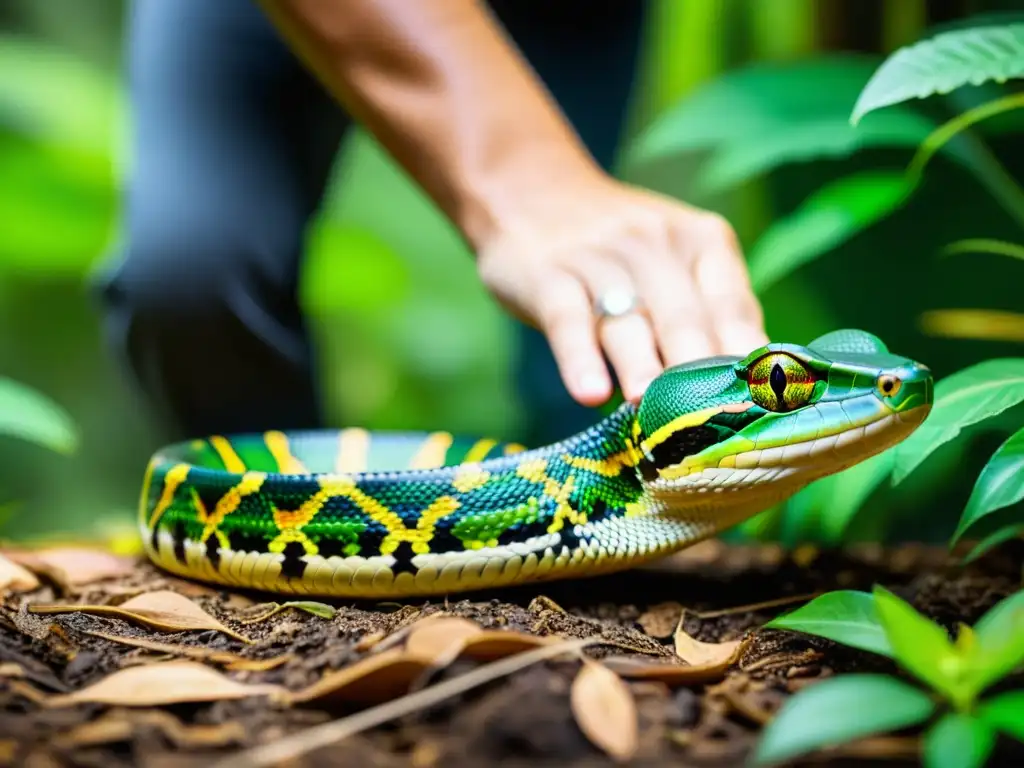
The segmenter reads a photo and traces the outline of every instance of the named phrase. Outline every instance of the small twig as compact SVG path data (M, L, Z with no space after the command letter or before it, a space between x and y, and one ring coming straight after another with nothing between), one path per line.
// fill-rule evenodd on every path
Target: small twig
M243 768L272 765L297 758L319 748L328 746L358 733L418 710L431 706L453 696L515 672L536 663L563 653L575 651L589 645L603 643L600 638L592 637L538 648L503 660L490 663L458 677L357 713L343 719L316 726L269 744L243 751L214 764L216 768Z
M821 595L821 591L806 594L784 597L758 603L739 606L706 612L688 611L692 616L702 620L748 612L781 606L813 599Z

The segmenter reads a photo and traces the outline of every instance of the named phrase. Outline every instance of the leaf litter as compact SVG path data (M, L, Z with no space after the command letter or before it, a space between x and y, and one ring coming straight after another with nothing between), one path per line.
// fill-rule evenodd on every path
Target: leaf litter
M0 671L4 732L13 734L16 759L33 750L65 757L86 746L106 765L120 765L114 751L129 743L136 755L206 764L221 758L247 765L266 765L344 744L343 754L367 755L363 765L408 754L414 765L457 768L553 758L562 766L591 765L600 754L605 761L665 765L738 765L749 752L759 729L797 685L872 662L861 655L792 633L758 629L785 605L841 583L845 588L884 579L888 556L780 560L751 548L718 548L692 568L684 561L608 578L482 595L394 604L258 603L249 596L173 579L142 563L130 577L106 578L90 587L87 601L55 600L49 587L5 594L0 612ZM901 568L903 587L938 614L979 612L978 595L991 602L1012 591L1019 580L1019 558L1003 568L989 556L956 582L944 571ZM59 687L40 685L46 669ZM120 603L129 583L138 594ZM318 761L333 764L329 752L317 752ZM33 616L53 621L49 626L28 621ZM246 626L245 634L231 632L230 625ZM18 675L34 662L32 677ZM885 757L885 741L873 745ZM774 578L763 578L769 562Z

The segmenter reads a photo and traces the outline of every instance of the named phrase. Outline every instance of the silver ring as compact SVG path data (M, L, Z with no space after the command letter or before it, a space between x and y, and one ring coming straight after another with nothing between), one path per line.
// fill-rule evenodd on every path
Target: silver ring
M594 310L598 319L615 318L624 316L635 312L640 308L640 303L636 294L626 288L612 288L599 295L594 302Z

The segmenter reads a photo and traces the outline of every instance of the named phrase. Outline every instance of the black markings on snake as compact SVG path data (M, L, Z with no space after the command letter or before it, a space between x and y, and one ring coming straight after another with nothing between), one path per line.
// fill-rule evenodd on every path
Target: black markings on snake
M183 564L186 563L185 548L186 528L183 520L176 520L172 527L171 532L173 543L173 553L176 561Z
M395 575L402 573L416 573L418 569L413 565L412 560L415 554L413 551L411 542L405 541L401 541L392 553L392 556L396 559L391 569Z
M267 542L266 537L260 534L256 534L242 530L234 530L226 534L231 549L237 552L262 552L266 550Z
M697 454L720 441L721 433L716 429L703 424L678 430L661 443L652 449L653 463L656 468L663 468L677 464L687 457Z
M210 535L205 542L205 552L206 556L215 570L219 570L220 558L219 547L219 541L215 535Z
M292 541L285 546L282 553L284 558L281 564L281 575L287 578L301 578L305 571L306 565L301 558L305 556L306 552L304 547L300 542Z

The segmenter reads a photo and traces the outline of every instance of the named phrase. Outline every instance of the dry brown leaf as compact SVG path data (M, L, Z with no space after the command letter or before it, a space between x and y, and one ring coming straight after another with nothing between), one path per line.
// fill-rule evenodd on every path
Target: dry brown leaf
M36 576L19 564L0 554L0 593L9 592L26 592L37 588L40 584Z
M687 634L683 629L684 614L680 616L674 635L674 647L676 655L683 660L694 666L704 666L720 664L734 657L741 644L741 640L728 641L720 643L709 643L700 641Z
M591 742L617 761L626 761L632 758L638 748L639 738L638 714L634 698L627 684L611 670L597 662L586 660L573 681L570 696L572 712L579 727Z
M133 572L137 563L135 558L119 556L103 550L84 547L67 546L32 550L7 550L3 552L6 557L36 574L44 576L57 584L66 591L102 580L124 576Z
M564 641L561 637L531 635L509 630L483 630L465 639L460 655L469 658L479 661L489 661L513 655L542 646L558 643Z
M671 687L680 685L703 684L720 680L732 664L738 659L743 646L739 646L733 656L719 662L699 665L664 663L631 657L619 656L604 657L601 662L625 679L658 681Z
M405 645L407 651L415 656L431 659L435 665L446 659L453 659L460 653L467 641L485 631L476 623L464 618L450 616L430 621L420 622L413 626Z
M117 606L103 605L32 605L28 610L33 613L58 613L79 612L114 616L139 623L151 628L167 632L175 632L187 630L211 630L218 631L246 643L252 643L249 639L223 625L186 597L167 589L137 596Z
M318 681L307 687L290 695L289 700L294 703L330 700L368 704L375 704L394 699L406 694L416 679L432 666L432 658L418 656L397 647L365 658L349 666L327 674Z
M268 659L250 659L227 651L211 649L203 646L189 646L158 642L144 638L119 636L96 631L85 631L85 633L109 641L161 653L204 660L225 665L226 669L238 671L264 671L278 667L293 658L290 653Z
M651 607L639 617L637 621L648 636L661 639L671 637L684 608L680 603L672 601L657 604Z
M158 730L179 748L214 748L242 742L245 736L245 729L239 722L233 722L210 725L186 725L169 713L161 710L144 711L113 711L94 721L83 723L56 738L56 745L61 748L80 748L126 741L140 728L153 728Z
M60 707L89 702L123 706L157 706L187 702L217 701L267 695L284 695L285 689L275 685L239 683L200 663L189 661L171 661L162 663L124 668L89 686L69 694L50 697L46 702L49 707Z

